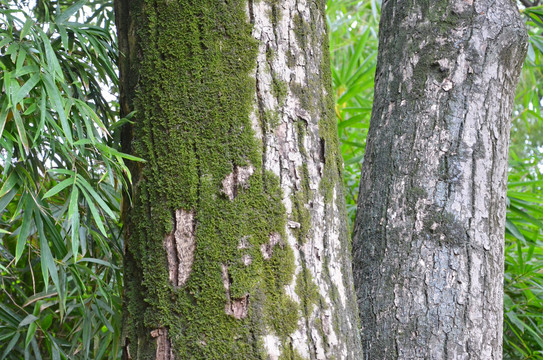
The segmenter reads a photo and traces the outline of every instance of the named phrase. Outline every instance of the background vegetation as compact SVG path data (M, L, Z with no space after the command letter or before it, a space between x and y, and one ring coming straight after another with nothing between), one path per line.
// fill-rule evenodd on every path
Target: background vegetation
M0 0L0 155L0 359L118 359L120 355L122 272L122 225L119 220L121 191L131 178L124 164L125 159L138 160L120 152L118 128L130 119L117 119L117 102L106 93L117 94L116 51L111 0L39 0L37 7L27 1ZM543 7L524 1L530 7L522 10L530 30L531 46L519 87L512 129L506 243L504 359L543 359L543 217L542 172L543 128L541 110L543 28ZM328 0L328 7L334 88L336 92L338 127L345 164L344 174L349 217L354 220L360 170L371 111L380 7L379 0Z

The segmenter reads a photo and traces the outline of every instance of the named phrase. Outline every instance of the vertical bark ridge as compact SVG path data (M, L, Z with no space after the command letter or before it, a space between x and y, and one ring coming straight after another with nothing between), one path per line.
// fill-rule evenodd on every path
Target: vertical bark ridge
M296 266L295 277L286 291L301 304L302 320L298 329L290 336L291 352L306 359L357 358L361 355L358 339L357 322L350 265L350 252L340 172L342 165L338 152L337 132L333 110L334 103L330 76L324 2L297 1L293 2L270 1L250 2L249 13L254 22L253 36L260 42L256 69L257 97L253 127L263 136L264 167L280 178L288 221L287 242L293 250Z
M405 1L390 0L383 3L373 111L362 173L354 238L355 281L359 302L365 359L501 359L502 349L503 246L509 123L517 80L526 51L526 33L515 4L510 1Z

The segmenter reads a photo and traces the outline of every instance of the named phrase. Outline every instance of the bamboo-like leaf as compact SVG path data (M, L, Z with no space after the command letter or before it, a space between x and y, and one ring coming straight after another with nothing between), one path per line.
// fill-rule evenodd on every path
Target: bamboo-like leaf
M75 210L72 214L72 215L68 217L71 221L71 244L72 248L73 258L76 259L79 251L80 242L79 235L80 220L79 211ZM74 193L77 188L75 186L74 188Z
M29 235L31 226L34 203L31 196L28 193L23 196L25 205L24 207L22 223L20 227L19 234L17 238L15 260L16 264L20 258L22 254Z
M0 198L1 198L6 194L12 190L15 185L19 182L19 178L16 172L15 171L11 171L10 175L9 175L4 183L0 189Z
M49 66L50 73L58 76L61 81L64 81L64 77L61 68L54 50L51 45L51 41L48 37L46 33L40 29L38 29L39 36L41 37L45 50L47 62Z
M14 104L18 104L22 99L26 97L33 88L37 85L40 80L40 74L38 73L34 73L30 78L13 96L12 100Z
M74 176L74 177L66 179L62 181L56 185L44 194L43 199L45 199L55 195L69 186L75 185L76 181L76 176Z
M99 205L112 219L116 219L116 215L96 192L93 188L84 178L79 175L77 176L78 182L79 183L81 183L85 188L88 192L95 200Z
M506 229L516 238L520 240L526 241L526 240L522 234L516 226L508 219L506 221Z
M104 236L107 234L107 233L102 222L101 217L96 208L91 197L86 191L84 188L81 188L83 194L87 202L87 204L91 212L93 218L99 229Z
M6 124L9 111L10 111L9 104L7 97L6 98L2 103L2 105L0 111L0 139L1 139L5 125Z
M34 314L29 314L19 323L18 327L23 327L27 325L32 323L33 322L39 318L33 315Z
M12 111L20 141L24 147L24 148L28 153L29 149L29 144L26 133L26 130L19 112L17 109L13 109Z
M25 22L22 29L21 30L19 36L19 40L22 41L26 36L29 33L30 29L34 23L34 21L32 18L28 17Z
M37 328L37 324L36 322L32 322L29 326L27 332L25 342L25 349L27 349L31 341L34 337Z
M13 335L13 336L2 354L2 355L1 359L5 359L7 356L15 346L19 339L21 334L20 332L15 332Z
M45 73L43 76L43 82L45 86L48 95L52 102L53 107L57 113L59 117L64 134L69 144L73 143L72 131L65 114L64 109L62 98L58 90L55 85L53 80L49 74Z
M80 0L68 8L54 19L57 24L62 24L66 22L69 18L80 10L88 1L89 0Z

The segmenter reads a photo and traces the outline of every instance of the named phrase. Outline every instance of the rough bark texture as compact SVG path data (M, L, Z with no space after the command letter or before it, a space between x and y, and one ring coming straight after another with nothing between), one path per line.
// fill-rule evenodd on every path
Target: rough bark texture
M125 359L355 359L360 357L359 326L352 279L350 249L342 189L341 170L329 66L324 1L117 0L116 13L119 33L122 113L136 112L133 125L123 129L123 150L146 159L146 163L133 165L133 207L123 209L126 222Z
M515 87L527 47L525 30L514 1L507 0L409 1L389 0L383 2L374 105L362 174L353 246L355 266L354 273L362 325L362 337L365 359L502 359L502 301L506 179L509 129Z

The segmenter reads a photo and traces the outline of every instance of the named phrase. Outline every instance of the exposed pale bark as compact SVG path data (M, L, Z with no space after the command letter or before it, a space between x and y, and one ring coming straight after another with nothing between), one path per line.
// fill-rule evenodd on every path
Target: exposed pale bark
M502 359L502 309L506 180L509 126L515 87L527 47L525 29L513 0L411 1L388 0L383 1L374 105L362 174L354 238L355 281L361 317L363 346L366 359Z
M356 359L360 357L359 326L351 272L350 246L347 230L329 66L324 1L226 1L212 0L174 1L117 0L116 10L121 56L121 104L124 115L135 109L134 126L123 129L123 149L148 161L134 168L133 208L125 210L126 233L125 358L134 359Z

